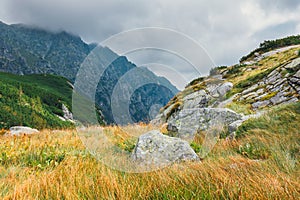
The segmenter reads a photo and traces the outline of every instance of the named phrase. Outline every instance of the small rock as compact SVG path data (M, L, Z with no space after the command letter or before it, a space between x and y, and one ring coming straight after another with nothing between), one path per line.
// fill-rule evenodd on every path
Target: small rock
M229 133L232 133L236 131L237 129L245 120L238 120L228 125L228 129Z
M295 59L290 63L285 66L286 69L292 69L298 66L299 64L300 66L300 58L297 58Z
M267 80L266 78L266 83L270 84L274 84L277 80L281 78L281 77L280 73L276 70L273 71L269 74Z
M294 78L295 77L299 79L300 79L300 70L299 70L294 74Z
M231 82L227 82L223 83L219 88L218 86L217 91L222 98L226 93L232 89L233 85Z
M255 109L262 107L264 107L270 104L270 100L265 100L263 101L259 101L252 104L252 107Z
M13 127L12 127L9 129L10 131L9 135L13 135L18 136L24 134L31 134L38 133L40 132L36 129L30 128L31 127L19 126L15 126Z
M300 85L300 79L292 77L292 78L289 79L289 82L292 82L293 84Z
M271 101L273 105L279 104L287 100L287 97L283 96L283 95L280 91L279 93L270 99L270 101Z
M283 85L277 85L277 86L272 88L272 89L269 90L272 92L277 92L282 90Z
M276 87L283 84L287 79L285 78L281 79L276 80L276 82L274 84L275 89Z
M200 90L196 92L195 92L184 97L183 99L184 105L183 103L184 109L189 109L198 108L207 107L208 105L209 100L211 99L210 95L209 95L204 91L206 90Z
M252 99L258 96L259 95L255 92L250 92L252 93L249 93L243 96L243 98L247 100Z
M285 102L288 103L298 102L300 100L296 97L293 97L293 98Z
M258 85L259 84L256 84L247 89L242 92L242 95L244 95L253 91L257 89Z
M264 88L261 88L259 89L255 92L259 95L263 94L265 92Z
M265 93L255 98L254 100L257 101L261 100L262 98L268 95L268 93Z

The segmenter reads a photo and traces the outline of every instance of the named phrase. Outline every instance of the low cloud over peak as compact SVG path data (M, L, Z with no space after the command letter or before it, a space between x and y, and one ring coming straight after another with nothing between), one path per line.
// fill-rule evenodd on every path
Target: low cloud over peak
M300 2L297 0L250 0L240 1L236 0L220 1L215 0L209 1L188 0L186 1L172 0L161 1L157 0L149 1L132 0L128 1L116 0L112 1L104 0L88 0L84 1L74 0L2 0L0 3L0 20L7 23L22 23L34 25L53 30L65 30L80 35L86 42L100 42L112 35L130 29L144 27L159 27L170 28L190 36L202 45L208 52L217 65L232 64L238 61L239 58L254 48L263 40L276 38L300 33Z

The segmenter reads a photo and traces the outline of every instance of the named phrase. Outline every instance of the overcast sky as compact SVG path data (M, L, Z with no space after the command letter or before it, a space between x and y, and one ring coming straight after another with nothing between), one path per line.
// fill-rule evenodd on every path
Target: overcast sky
M172 29L183 33L189 36L198 42L208 53L216 65L229 65L237 63L240 57L246 54L258 46L261 41L268 39L273 39L300 33L300 0L224 0L146 0L78 0L0 0L0 20L8 24L15 23L22 23L34 25L53 30L65 30L81 36L84 41L89 42L100 42L114 34L130 29L145 27L160 27Z

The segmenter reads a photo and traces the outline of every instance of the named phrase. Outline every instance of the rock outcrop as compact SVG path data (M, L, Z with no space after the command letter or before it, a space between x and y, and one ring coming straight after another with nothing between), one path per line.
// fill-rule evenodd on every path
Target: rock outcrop
M66 121L67 120L73 121L73 115L69 110L63 103L62 106L63 117Z
M223 101L225 94L232 89L233 85L232 83L223 80L219 77L215 76L211 78L206 80L203 85L203 89L187 94L181 99L177 99L177 102L173 103L168 107L151 122L155 124L163 123L167 123L167 129L172 136L178 137L187 141L192 141L197 131L202 131L210 129L216 126L226 126L238 120L242 120L242 115L238 114L231 110L226 108L215 108L219 103Z
M7 135L18 136L19 136L23 134L29 135L30 134L38 133L40 132L36 129L30 128L31 127L19 126L13 126L15 127L11 127L9 130L9 134Z
M154 130L140 136L137 143L135 148L132 154L132 159L139 164L143 165L147 168L157 168L166 166L175 162L182 161L196 161L200 159L191 147L190 147L189 143L179 138L171 137L164 135L158 131Z
M203 131L211 129L217 126L227 126L234 122L242 119L242 115L238 114L231 110L226 108L197 108L193 109L184 109L173 115L168 119L168 130L172 132L172 135L188 141L192 141L197 131Z
M195 134L199 131L207 131L216 127L223 126L227 127L229 134L233 134L244 121L250 118L255 117L263 113L265 108L299 101L300 95L300 61L299 52L300 46L294 46L286 47L266 52L261 56L257 54L255 60L251 63L238 64L230 67L218 67L212 70L212 75L207 77L203 77L193 80L183 91L178 94L166 105L152 122L155 124L162 124L167 123L167 128L168 134L188 141L192 141ZM226 107L234 109L235 111L226 108Z
M250 87L239 94L236 100L242 102L249 102L254 110L256 110L264 107L277 105L285 103L289 103L299 101L300 89L300 58L296 58L289 63L283 66L278 67L272 71L265 77L260 81L254 84Z

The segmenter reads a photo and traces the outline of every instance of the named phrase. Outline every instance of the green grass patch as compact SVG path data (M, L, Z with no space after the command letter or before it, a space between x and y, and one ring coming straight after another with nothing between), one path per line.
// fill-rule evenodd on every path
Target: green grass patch
M281 134L285 134L290 133L288 132L292 130L298 132L299 134L300 126L299 122L300 120L300 103L298 102L293 104L282 106L280 106L275 108L267 114L262 116L263 117L249 119L241 125L238 129L236 133L237 134L237 138L242 137L248 134L253 130L258 129L263 130L267 130L274 133Z

